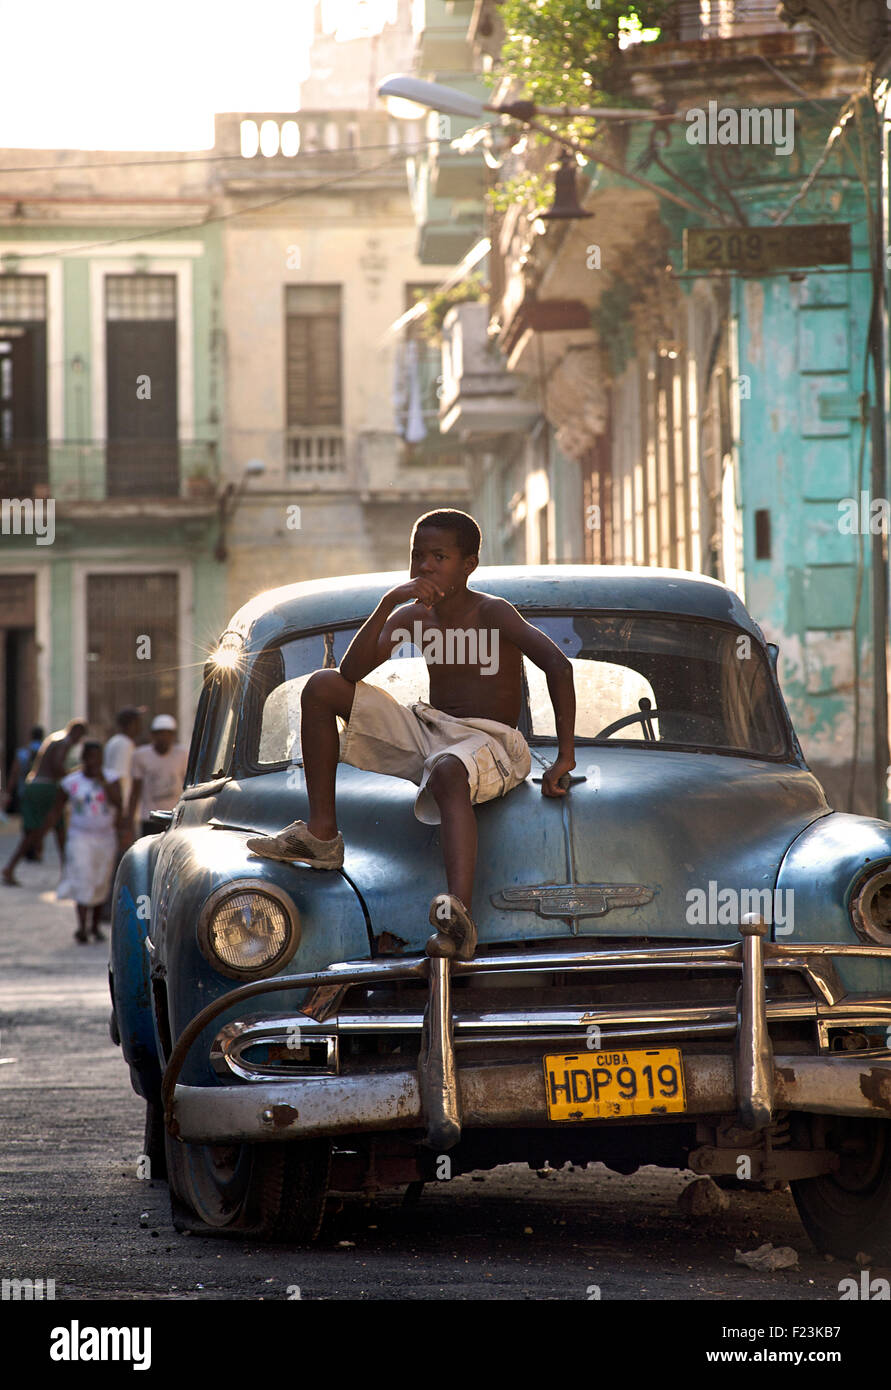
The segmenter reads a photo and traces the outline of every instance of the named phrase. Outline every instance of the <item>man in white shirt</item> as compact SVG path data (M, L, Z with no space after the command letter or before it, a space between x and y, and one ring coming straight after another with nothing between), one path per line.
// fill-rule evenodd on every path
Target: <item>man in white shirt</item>
M162 714L156 716L151 725L151 744L137 748L133 754L131 765L131 788L128 802L127 823L132 826L138 808L142 835L157 833L158 828L150 823L152 810L174 810L182 792L188 759L188 749L175 742L177 724L172 715Z
M119 781L124 809L128 806L131 778L131 764L137 740L141 731L143 711L135 707L123 707L115 717L119 731L106 742L103 753L103 774L108 778L110 774L117 774Z
M102 771L104 777L109 783L117 780L120 790L122 811L126 814L131 780L131 763L137 740L141 731L143 708L129 706L121 709L116 716L118 731L106 743L103 750ZM132 827L125 820L119 835L119 850L111 877L107 898L100 910L100 921L110 922L112 918L112 904L113 886L117 868L123 853L133 841Z

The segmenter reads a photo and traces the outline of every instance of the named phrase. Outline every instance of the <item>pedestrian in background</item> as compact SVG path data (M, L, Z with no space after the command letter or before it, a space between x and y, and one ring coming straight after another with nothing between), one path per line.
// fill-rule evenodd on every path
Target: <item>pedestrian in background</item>
M141 732L143 710L130 705L121 709L116 716L117 732L106 742L103 752L103 768L106 774L115 774L120 782L123 806L127 808L129 801L131 778L131 764L137 741Z
M59 782L65 774L67 757L86 733L86 721L81 718L74 718L63 729L55 731L44 740L25 782L21 795L22 826L23 834L18 846L3 871L3 881L10 886L17 886L13 871L20 859L32 848L39 854L45 833L45 821L54 804ZM65 832L63 824L57 819L55 826L60 858L64 858Z
M177 724L172 715L160 714L153 719L150 731L152 744L135 749L131 765L131 787L126 820L127 827L132 828L138 810L141 824L140 832L142 836L157 833L157 828L150 823L152 810L174 810L182 793L188 758L187 748L175 742Z
M21 811L21 795L27 775L31 769L44 738L45 732L42 726L34 725L31 730L29 742L16 750L9 772L4 808L5 812L10 815L19 815ZM42 858L42 847L38 851L32 844L25 852L24 856L28 861L39 862Z
M120 790L122 808L125 812L129 805L132 759L141 730L144 708L128 706L121 709L116 716L117 732L106 742L103 752L103 772L108 780L117 780ZM112 873L107 897L100 910L100 921L111 922L112 906L111 898L116 870L121 857L133 840L132 832L122 825L119 841L119 850Z
M75 938L79 943L87 943L89 929L94 940L103 941L104 937L99 928L100 911L108 893L110 879L116 862L123 819L119 780L113 773L109 778L102 771L102 744L97 740L84 740L81 766L61 779L52 809L43 826L44 833L60 822L68 803L70 810L63 879L57 891L59 897L71 896L75 899L78 922Z
M31 730L29 742L16 750L9 771L4 807L8 814L19 814L21 809L20 800L21 792L28 774L35 760L45 736L45 732L42 726L34 725Z

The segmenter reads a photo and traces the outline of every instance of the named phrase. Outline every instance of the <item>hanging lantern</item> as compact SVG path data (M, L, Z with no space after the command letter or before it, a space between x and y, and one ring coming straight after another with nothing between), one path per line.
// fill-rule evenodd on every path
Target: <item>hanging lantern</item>
M588 218L594 215L583 209L578 200L576 182L576 163L574 155L569 151L564 149L561 154L558 168L555 174L553 203L549 211L532 213L530 220L539 219L544 222L560 220L572 220Z

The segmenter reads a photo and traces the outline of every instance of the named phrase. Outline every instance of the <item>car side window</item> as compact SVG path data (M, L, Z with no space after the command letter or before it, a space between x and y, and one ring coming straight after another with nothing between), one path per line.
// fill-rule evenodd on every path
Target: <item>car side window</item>
M357 629L354 625L347 629L336 629L296 638L262 652L255 662L251 675L252 691L260 703L257 754L248 760L264 766L298 761L300 756L300 701L303 688L315 670L337 668Z
M236 676L231 671L216 671L206 682L199 706L190 757L188 785L200 784L229 774L240 686Z

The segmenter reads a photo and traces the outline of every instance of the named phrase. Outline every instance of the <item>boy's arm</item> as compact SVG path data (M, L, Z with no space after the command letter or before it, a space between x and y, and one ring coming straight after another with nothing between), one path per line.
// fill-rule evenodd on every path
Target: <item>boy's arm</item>
M396 587L385 594L375 610L353 639L340 663L339 670L343 677L354 684L391 656L390 632L395 624L390 621L394 609L408 603L421 602L429 609L438 599L443 597L442 591L429 580L418 578Z
M500 632L546 674L548 689L555 716L555 725L558 747L558 757L542 776L542 794L548 796L565 796L565 788L559 786L559 779L575 767L574 736L576 705L572 666L570 661L551 639L523 618L519 612L506 600L496 599L493 603L492 615Z

